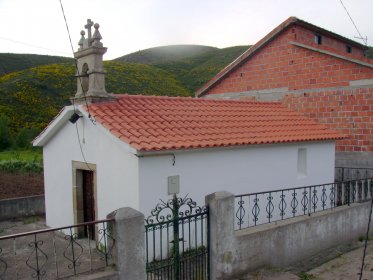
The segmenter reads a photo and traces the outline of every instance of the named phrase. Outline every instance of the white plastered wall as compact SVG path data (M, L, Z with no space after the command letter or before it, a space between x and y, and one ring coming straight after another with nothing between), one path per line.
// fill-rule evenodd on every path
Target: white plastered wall
M85 161L80 150L75 124L67 122L48 143L44 145L43 150L46 208L46 219L47 225L53 227L69 225L74 223L73 195L73 161L94 164L97 170L96 179L97 177L96 219L104 219L108 213L121 207L128 206L138 209L139 205L138 180L138 158L134 155L129 146L113 136L98 124L94 125L88 118L84 117L77 121L79 133L83 151L85 156Z
M218 191L226 190L235 194L241 194L301 186L329 183L334 181L334 169L335 147L334 141L324 141L322 142L311 142L269 145L256 145L240 148L231 148L196 150L187 152L175 152L175 165L173 165L173 156L169 154L153 156L145 156L139 159L140 209L147 216L160 199L167 200L167 176L180 175L180 196L188 195L199 204L203 206L205 195ZM306 149L306 155L307 175L299 174L298 165L298 149Z

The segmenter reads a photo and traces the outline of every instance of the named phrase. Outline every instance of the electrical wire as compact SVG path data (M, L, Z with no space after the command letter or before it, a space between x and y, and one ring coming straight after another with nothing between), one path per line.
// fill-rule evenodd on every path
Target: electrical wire
M75 123L76 131L77 135L80 149L82 157L83 157L84 162L86 165L88 169L89 170L93 172L94 170L91 169L85 157L82 145L81 144L80 136L79 133L78 124L77 122Z
M46 50L51 51L58 53L64 54L65 55L69 55L69 56L72 54L64 52L58 50L42 47L40 46L27 43L15 40L3 37L0 37L0 40L3 40L11 42L18 44L32 47Z
M77 61L78 60L74 58L75 66L77 73L77 77L79 81L80 85L82 89L84 99L87 109L88 113L88 117L91 121L94 125L95 124L94 120L92 120L87 100L85 91L82 83L81 76L78 66ZM62 12L66 27L69 39L71 49L74 57L74 50L72 41L69 28L65 14L62 2L62 0L59 0ZM75 106L74 109L75 111Z
M342 5L351 21L354 26L360 37L357 39L361 39L364 43L366 46L367 44L367 39L364 39L364 38L361 34L355 23L347 9L342 1L343 0L340 0L341 5Z
M75 67L76 69L79 82L82 89L83 94L86 106L88 113L88 118L91 120L92 124L96 125L94 120L91 116L89 109L88 103L86 98L86 94L81 80L81 76L79 70L77 62L77 59L74 59L75 63ZM78 125L79 124L75 123L77 137L81 154L84 161L88 169L88 170L93 171L90 167L86 159L83 149L81 141L79 132ZM72 42L69 28L65 14L62 2L62 0L59 0L62 12L66 27L69 39L71 49L74 57L74 50ZM74 99L72 99L72 104L74 109L74 113L76 113L76 106L74 102Z
M370 226L371 222L373 206L373 198L372 196L370 208L369 217L368 223L367 230L365 238L364 250L363 255L360 272L360 275L359 280L362 280L363 275L363 271L365 263L365 259L366 255L367 245L369 237Z

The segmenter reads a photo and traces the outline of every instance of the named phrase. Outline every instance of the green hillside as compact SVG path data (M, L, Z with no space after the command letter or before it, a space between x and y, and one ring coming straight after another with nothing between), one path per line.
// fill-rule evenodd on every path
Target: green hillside
M70 104L69 98L75 94L76 90L75 69L72 63L65 63L61 64L53 64L40 66L0 76L0 112L9 117L12 131L18 131L21 127L42 129L58 112L65 105ZM105 62L105 68L107 72L106 87L108 92L123 93L137 93L157 95L165 95L174 96L178 95L185 96L191 95L191 92L184 88L177 80L174 76L164 71L153 66L131 63Z
M40 55L30 54L22 54L4 53L0 53L0 76L6 74L26 69L43 65L58 63L63 63L72 62L73 60L72 58L55 56Z
M196 90L209 80L223 68L245 51L249 46L239 46L220 49L211 47L190 45L185 46L168 46L149 49L137 52L115 59L117 61L129 61L150 64L166 71L174 75L181 83L187 89L192 92Z
M106 88L108 92L120 93L179 96L192 96L195 91L246 50L249 46L239 46L221 49L205 46L186 45L184 46L170 46L153 48L133 53L105 63L106 77ZM75 94L76 89L75 70L73 62L71 58L36 55L10 54L0 54L0 116L5 115L10 119L11 131L16 132L23 128L35 128L40 131L58 112L65 105L70 104L69 98ZM373 57L372 46L367 56Z
M193 96L194 91L210 79L225 66L246 50L248 46L241 46L221 49L205 46L184 45L186 46L170 46L154 48L127 55L112 61L105 62L106 78L106 88L108 92L119 93L158 95L179 96ZM9 118L11 131L16 132L23 128L35 128L41 131L64 105L70 104L69 98L75 94L76 89L75 70L73 60L68 58L34 55L0 54L0 112Z
M195 63L194 67L190 69L186 74L182 71L175 73L176 77L180 80L183 85L191 91L194 92L203 85L207 82L226 66L248 49L248 46L238 46L234 47L219 49L212 54L203 61ZM161 65L155 65L167 71L167 65L159 66Z
M106 73L107 71L106 80L106 88L108 92L119 93L141 94L152 95L183 96L191 96L192 92L183 87L183 86L175 77L175 76L163 70L150 65L147 65L135 63L124 63L112 61L104 63Z

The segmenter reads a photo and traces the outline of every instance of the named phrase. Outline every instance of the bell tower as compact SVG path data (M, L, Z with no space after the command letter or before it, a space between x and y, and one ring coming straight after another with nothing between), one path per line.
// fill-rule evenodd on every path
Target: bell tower
M78 51L74 53L74 56L77 61L77 91L75 95L70 101L75 104L90 103L104 101L108 101L115 98L107 93L105 87L105 72L103 66L103 56L107 50L100 41L101 41L102 37L99 31L99 23L94 24L89 18L85 27L87 29L87 33L88 38L85 38L85 31L81 30L81 38L79 42L79 47ZM94 32L92 36L92 27L94 27Z

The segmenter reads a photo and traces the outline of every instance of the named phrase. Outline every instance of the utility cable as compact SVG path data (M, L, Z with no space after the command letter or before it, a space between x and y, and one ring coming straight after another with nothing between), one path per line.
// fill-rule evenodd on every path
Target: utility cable
M364 249L362 261L360 272L360 276L359 280L362 280L363 275L363 271L365 263L365 259L366 255L367 245L369 237L370 226L371 222L373 206L373 197L372 195L371 202L369 216L368 224L365 239Z
M3 37L0 37L0 40L3 40L11 42L18 44L27 46L35 48L42 49L59 53L66 55L70 55L72 54L61 51L53 49L42 47L40 46L27 43L15 40Z
M90 113L89 108L86 97L86 93L85 93L80 74L77 62L77 59L74 58L75 63L75 67L76 69L79 82L82 89L83 94L87 109L88 113L88 117L95 126L95 122ZM77 137L78 139L80 151L83 159L88 169L88 170L93 171L90 167L85 157L81 141L77 121L75 124ZM74 57L74 50L72 42L69 28L65 14L62 2L62 0L59 0L61 8L65 23L69 39L71 49ZM76 112L76 107L73 99L72 100L73 107L74 109L75 114Z
M80 138L78 126L78 122L75 123L76 131L77 135L80 149L81 154L83 158L84 162L86 165L88 169L89 170L93 172L93 171L90 167L86 159L84 154L83 149Z
M92 118L90 113L88 104L85 91L82 83L81 76L78 66L77 61L78 60L74 58L75 66L77 73L78 78L80 85L81 86L84 98L88 113L88 117L91 121L94 125L95 124L94 120ZM65 14L62 2L62 0L59 0L62 12L66 27L69 39L71 49L74 57L74 50L72 41L69 28ZM75 106L74 109L75 111Z
M90 167L85 157L85 156L82 145L79 132L78 126L78 122L75 122L75 125L77 137L78 141L81 154L85 164L86 164L88 170L92 171L93 173L93 171ZM76 112L74 101L73 99L72 101L74 109L75 114ZM84 123L83 125L83 130L84 128ZM83 135L83 139L84 141L84 137Z
M364 38L361 34L355 23L350 14L342 1L343 0L340 0L341 5L342 5L351 21L354 26L360 37L357 39L361 39L367 47L367 41L366 37L364 40Z

